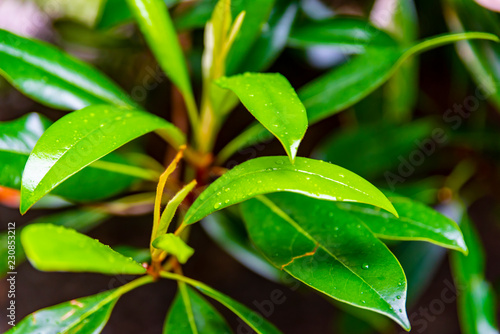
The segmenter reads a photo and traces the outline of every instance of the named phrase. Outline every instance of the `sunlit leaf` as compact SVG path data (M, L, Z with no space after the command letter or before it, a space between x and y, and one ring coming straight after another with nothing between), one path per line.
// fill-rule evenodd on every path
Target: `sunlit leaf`
M120 274L128 274L132 275L143 274L146 270L138 263L133 260L122 255L96 240L65 227L48 224L33 224L24 228L21 234L21 241L27 257L32 265L36 268L43 271L93 272L98 273L115 275Z
M39 310L26 317L10 330L6 333L13 334L50 333L65 333L69 334L84 333L100 333L106 324L117 301L120 296L115 289L95 295L77 299Z
M184 135L172 124L154 115L138 110L124 110L114 107L102 105L96 105L68 114L53 124L41 137L32 151L24 169L21 192L21 213L25 212L37 201L61 183L88 165L130 141L151 131L157 131L164 136L175 146L185 143Z
M310 82L298 91L298 95L306 108L310 126L341 111L355 104L386 82L406 60L425 51L444 45L459 41L470 39L483 39L493 41L499 41L495 34L468 32L467 33L443 35L419 42L408 48L391 47L385 48L371 48L364 53ZM252 145L269 138L269 133L263 126L253 125L226 145L231 148L223 151L225 157L229 157L241 148Z
M218 80L218 84L222 87L232 90L255 118L280 140L291 160L294 161L298 148L307 128L307 117L305 109L292 87L286 78L279 74L244 73L246 74L229 77L225 77Z
M306 158L298 157L293 165L286 157L262 157L242 163L228 172L211 184L195 201L186 214L184 224L188 225L196 222L216 211L259 195L275 192L290 192L299 193L307 196L329 201L344 201L364 203L380 207L396 215L396 212L392 205L380 191L364 179L349 171L338 166L321 161Z
M0 75L7 79L10 83L24 94L36 101L51 107L66 110L73 110L80 109L93 104L110 104L125 107L133 107L137 105L121 89L108 78L92 67L70 56L50 45L40 41L31 40L0 29Z
M159 236L155 239L152 244L155 248L162 250L177 257L180 263L184 264L193 255L194 251L191 247L186 244L180 237L170 233Z

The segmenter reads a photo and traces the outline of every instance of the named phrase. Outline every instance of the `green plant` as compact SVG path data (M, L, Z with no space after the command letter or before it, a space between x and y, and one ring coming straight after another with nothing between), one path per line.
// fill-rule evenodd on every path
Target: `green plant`
M83 207L22 228L21 240L25 256L38 270L140 275L137 279L117 289L43 309L22 320L11 332L97 333L101 331L120 296L131 290L163 278L178 281L178 294L173 302L165 323L165 333L212 333L231 332L224 319L199 293L216 300L233 312L257 333L279 333L278 329L246 307L204 284L183 275L182 266L196 250L196 245L189 246L189 231L198 222L212 214L210 224L222 223L232 215L244 223L250 239L266 260L284 273L337 301L387 316L408 331L411 325L406 313L407 281L400 263L382 240L426 241L467 255L468 249L461 231L455 222L422 203L387 191L381 191L357 174L331 163L296 155L308 127L357 103L405 69L410 58L438 46L477 39L499 42L495 35L483 32L460 32L438 36L421 41L399 41L362 20L346 18L305 24L289 34L292 21L280 20L297 6L294 1L237 1L221 0L207 11L210 16L205 25L200 97L197 103L186 61L169 13L162 0L127 0L130 15L134 17L161 68L183 97L184 105L173 107L185 109L190 128L189 135L164 119L146 111L103 74L86 64L49 45L0 30L0 73L12 86L39 103L70 112L52 124L42 115L33 113L16 120L0 123L0 186L21 191L19 209L24 215L32 206L55 207L63 203L80 203ZM294 46L323 45L342 47L360 55L308 83L297 92L283 75L263 72L283 49L287 40ZM114 250L81 233L110 215L144 204L150 204L153 221L148 255L141 250ZM149 132L155 132L178 153L165 170L141 152L114 151ZM239 100L257 121L216 153L214 147L222 126ZM276 136L287 155L253 158L227 171L223 166L237 151ZM87 204L121 195L137 183L146 184L139 192L95 206ZM283 27L271 26L266 34L260 32L271 11L277 17L273 23L285 25L286 37L277 34ZM189 13L176 21L177 27L189 26ZM454 254L454 266L468 266L465 259ZM225 215L219 211L236 205L240 208ZM344 150L354 149L348 140Z

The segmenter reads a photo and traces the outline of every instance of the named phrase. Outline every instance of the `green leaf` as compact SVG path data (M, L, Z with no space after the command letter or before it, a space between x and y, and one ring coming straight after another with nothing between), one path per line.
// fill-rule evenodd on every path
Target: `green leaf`
M192 30L198 28L203 28L211 17L218 0L203 0L191 4L190 6L173 17L173 21L176 28L181 31Z
M293 29L289 41L290 46L295 47L306 47L318 45L323 45L339 47L343 52L354 53L363 53L367 47L376 48L394 47L396 44L392 38L384 32L376 28L368 22L362 19L337 17L332 19L308 22Z
M115 275L118 274L128 274L133 275L144 274L146 270L138 263L116 252L109 247L92 238L65 227L48 224L34 224L24 228L21 234L21 241L27 257L33 266L39 270L44 271L92 272Z
M12 334L55 333L74 334L81 333L89 333L96 334L101 333L108 320L113 308L120 297L124 294L142 285L153 282L152 276L144 276L116 289L107 291L91 296L77 299L39 310L29 315L13 327L7 333Z
M457 53L478 86L476 94L487 97L500 109L500 74L498 71L498 60L500 56L500 45L489 43L482 41L465 41L457 44ZM452 31L459 32L470 30L477 30L500 35L500 24L498 21L498 14L486 9L473 0L448 0L443 2L445 15L448 25Z
M399 214L399 219L393 216L380 210L365 205L342 203L337 203L338 207L349 212L364 222L373 233L379 238L391 240L425 241L433 243L443 247L460 251L466 255L468 252L462 233L456 223L435 210L430 208L425 205L407 198L388 193L387 196Z
M101 159L100 165L94 164L85 168L79 173L69 178L51 193L72 201L87 201L104 199L122 192L130 187L139 178L153 179L154 175L145 170L135 166L128 165L128 161L120 155L112 153ZM32 113L12 121L0 122L0 186L17 190L21 189L22 174L30 153L38 139L52 122L37 113Z
M107 214L91 209L77 209L51 214L45 215L30 222L30 224L44 224L48 223L56 225L61 225L75 229L83 233L100 224L108 218ZM0 277L2 277L9 271L7 259L8 253L8 232L5 232L0 234ZM15 236L16 240L16 247L15 252L16 262L16 268L26 260L24 250L20 241L20 236L22 232L22 228L17 228Z
M285 48L292 26L297 16L299 6L298 1L281 0L277 0L275 5L272 11L268 22L266 28L248 51L245 58L241 63L239 68L241 72L250 71L256 72L266 70Z
M468 256L455 253L451 254L452 271L457 287L459 318L462 332L466 334L498 334L499 332L496 316L497 312L495 304L495 293L489 282L484 278L485 266L485 256L481 241L469 218L467 216L462 220L461 225L464 235L466 241L469 246L470 251Z
M498 37L492 34L471 32L457 34L451 34L433 37L415 44L407 48L394 47L381 49L373 48L344 65L337 68L304 86L299 92L299 96L306 107L310 123L314 123L341 111L359 101L387 81L404 62L411 57L428 50L444 45L468 39L482 39L499 42Z
M343 110L355 104L386 82L406 60L420 53L440 46L467 39L482 39L494 41L499 41L495 35L484 33L467 32L467 33L443 35L419 42L408 48L371 48L355 58L310 82L298 91L298 96L306 108L310 126ZM252 145L270 137L268 132L263 126L253 125L229 143L230 150L223 149L225 157L230 156L243 147ZM253 138L248 135L251 131Z
M153 242L153 247L160 249L164 251L177 257L180 263L184 264L194 253L194 249L187 245L180 237L170 233L159 236Z
M0 74L21 92L36 101L48 106L59 109L68 110L80 109L93 104L109 104L126 107L133 107L137 105L120 88L104 75L90 66L70 56L50 45L40 41L31 40L0 29Z
M139 263L143 263L145 262L149 263L151 260L151 254L149 249L145 248L138 248L130 246L125 245L121 245L119 246L113 247L114 250L119 253L127 257L131 258L135 261Z
M139 26L161 67L166 74L179 89L185 97L186 101L191 108L194 103L194 99L186 63L184 57L176 32L167 8L162 0L127 0L130 9L134 15Z
M39 310L26 317L10 330L6 333L12 334L45 333L65 333L69 334L84 333L100 333L106 324L114 307L120 296L115 292L118 290L111 290L95 295L77 299Z
M133 16L127 4L122 0L106 0L104 2L101 15L97 23L96 28L104 30L113 28L117 26L128 22L133 20ZM165 4L170 7L178 3L181 0L164 0Z
M158 228L156 232L155 238L164 234L168 231L169 226L176 213L179 206L185 199L194 188L197 184L195 180L186 185L172 197L169 201L166 207L161 216L160 221Z
M293 165L284 157L262 157L244 162L228 172L211 184L196 200L191 206L185 216L184 224L188 225L196 222L216 211L259 195L275 192L290 192L299 193L307 196L330 201L344 201L364 203L380 207L396 215L395 209L386 197L375 187L359 176L341 167L321 161L306 158L298 157Z
M217 291L203 283L184 276L163 271L160 275L165 278L177 280L188 284L198 289L199 291L222 304L240 318L258 334L279 334L281 332L259 314L252 311L243 305L235 301L231 298L221 292Z
M224 319L215 308L212 306L194 290L187 286L183 282L179 282L179 291L176 296L168 313L163 332L165 334L190 334L207 333L228 334L232 332Z
M307 285L335 299L354 306L374 311L389 317L409 331L410 327L405 308L406 298L406 278L398 261L385 245L375 237L362 221L351 215L334 209L336 204L295 194L283 193L257 197L241 204L244 219L251 239L269 261Z
M264 26L268 19L276 1L277 0L233 0L235 5L232 11L237 14L245 10L246 15L237 37L233 44L228 56L227 67L226 73L229 75L240 73L243 62L246 55L251 49L253 44L261 34Z
M256 250L253 246L250 241L243 222L241 218L235 214L229 214L228 210L216 212L204 219L202 225L205 231L212 239L220 247L229 255L246 267L261 276L269 280L277 282L280 281L280 272L273 266L268 263Z
M63 117L53 124L40 138L30 155L25 167L22 180L20 212L24 213L37 201L65 180L88 165L130 141L151 131L157 131L164 136L175 146L185 143L184 135L172 124L158 117L139 110L125 110L111 106L97 105L73 112Z
M331 161L368 179L384 176L385 172L391 171L401 163L398 157L402 156L407 157L413 150L418 149L418 143L425 143L436 127L435 123L428 119L425 119L401 125L397 125L379 122L372 124L362 124L358 127L350 127L343 130L324 140L316 150L313 156L326 161ZM352 155L352 147L362 147L363 149ZM369 164L365 163L370 160Z
M246 74L229 77L225 77L218 80L219 85L234 92L245 106L259 122L265 126L268 130L280 140L291 160L294 161L297 153L298 147L307 129L307 119L306 110L297 96L293 88L285 77L279 74L245 73Z

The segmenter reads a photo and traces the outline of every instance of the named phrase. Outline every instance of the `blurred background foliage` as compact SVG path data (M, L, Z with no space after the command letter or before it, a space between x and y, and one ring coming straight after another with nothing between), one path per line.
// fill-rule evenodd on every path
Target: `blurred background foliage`
M468 257L425 243L391 243L391 247L405 269L409 285L409 314L415 333L498 333L495 299L500 291L500 244L500 132L500 44L474 40L440 48L409 59L384 84L375 86L350 106L312 126L299 153L329 161L353 171L383 189L391 190L431 205L461 224L471 253ZM418 40L445 32L482 31L500 35L500 15L495 1L451 0L413 2L409 0L330 0L276 0L274 7L264 4L253 15L265 20L261 33L244 40L245 50L229 58L228 72L265 70L284 74L296 89L317 77L363 56L366 61L377 59L377 47L391 40L405 48ZM179 98L159 68L133 21L124 0L3 0L0 4L0 27L21 35L46 40L101 69L121 85L138 102L160 116L175 118L180 116L171 107ZM236 290L232 294L242 300L264 300L280 281L288 281L256 253L249 241L238 212L230 209L212 216L204 223L205 233L195 232L194 238L206 245L216 244L234 254L234 260L214 246L208 253L210 261L195 260L187 266L204 272L208 284ZM270 319L286 333L373 333L394 333L400 331L390 321L377 315L336 303L333 308L321 297L305 290L289 299ZM201 59L203 47L203 28L215 5L215 0L166 0L188 60L194 83L201 83ZM0 121L12 120L32 111L42 112L54 121L64 114L29 100L0 79ZM128 306L121 306L106 329L108 333L126 332L143 324L160 323L149 319L164 315L144 312L127 319ZM119 240L112 232L118 225L130 244L139 244L148 236L135 233L136 222L112 218L109 224L97 228L92 235L109 240ZM69 211L49 219L54 223L69 221L79 230L87 230L109 218L91 211ZM223 128L215 149L239 134L252 120L239 106ZM230 167L251 157L281 152L278 143L268 141L237 152L225 166ZM26 314L37 308L64 300L71 289L55 289L66 279L62 276L48 283L56 293L20 310ZM0 192L2 222L19 219L15 209L9 209L8 195ZM158 161L141 161L151 166L162 162L162 144L149 138L147 149ZM43 280L46 274L25 270L25 281ZM212 271L216 263L229 273L224 281ZM138 145L128 149L130 159L137 159L141 153ZM135 294L127 299L132 302L144 302L148 297ZM234 13L238 13L246 0L233 0ZM375 70L360 79L367 82L380 75ZM43 211L28 214L25 220L35 220ZM19 298L29 299L28 284ZM85 278L91 287L104 282ZM158 328L150 327L146 333L160 332ZM173 294L165 286L165 297ZM186 124L184 119L176 119L177 124ZM238 291L240 286L249 287L247 291ZM243 265L258 275L249 274Z

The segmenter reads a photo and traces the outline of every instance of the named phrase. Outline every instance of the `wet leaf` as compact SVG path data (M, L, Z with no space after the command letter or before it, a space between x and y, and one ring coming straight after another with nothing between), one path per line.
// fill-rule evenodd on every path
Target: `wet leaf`
M222 78L217 82L221 87L229 89L235 93L252 115L274 135L280 140L291 160L293 161L297 153L298 147L307 129L307 117L305 109L292 87L286 78L279 74L244 73L246 74Z
M409 331L410 327L405 308L406 298L406 278L398 261L385 245L377 239L361 220L347 213L331 209L336 204L294 194L283 193L257 197L241 204L244 219L251 239L269 261L305 284L339 301L386 315Z
M25 167L22 180L20 212L24 213L36 202L45 195L71 176L90 164L130 141L151 131L158 131L175 146L185 143L184 135L172 124L154 115L138 110L125 110L114 107L102 105L95 105L71 113L58 120L41 136L30 155Z
M179 237L171 233L167 233L169 234L164 234L158 237L153 241L152 245L157 249L163 250L169 254L176 256L180 263L184 264L194 253L194 249L189 246Z
M380 207L392 213L397 214L392 205L380 191L364 179L349 171L338 166L321 161L301 157L297 157L294 165L285 157L262 157L242 163L228 172L214 182L199 196L186 213L184 224L188 225L196 222L216 211L259 195L275 192L292 192L329 201L347 201L364 203Z
M50 107L66 110L77 110L93 104L110 104L129 108L137 105L117 85L104 75L89 65L82 62L46 43L21 37L4 30L0 30L0 74L21 92L34 100Z
M39 310L26 317L10 330L6 333L13 334L50 333L65 333L69 334L84 333L100 333L106 324L117 301L120 296L115 289L95 295L77 299Z
M366 205L342 203L337 203L338 207L347 211L365 223L370 230L379 238L392 240L425 241L433 243L443 247L460 251L467 255L468 251L462 233L456 223L435 210L425 205L411 199L393 194L387 193L387 196L399 214L399 219L390 214Z

